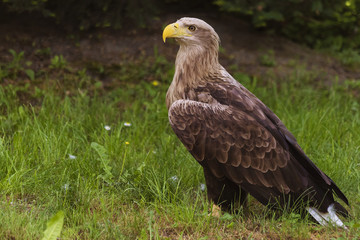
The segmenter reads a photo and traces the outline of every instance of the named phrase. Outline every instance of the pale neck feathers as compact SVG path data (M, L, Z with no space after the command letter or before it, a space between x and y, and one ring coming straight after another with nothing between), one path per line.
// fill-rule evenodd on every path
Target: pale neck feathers
M214 46L212 45L208 46L198 45L180 45L175 64L175 71L174 80L181 82L185 82L190 85L196 85L196 82L201 80L207 75L218 71L220 66L218 60L218 46Z
M208 76L221 71L222 67L219 63L218 59L219 41L217 36L212 36L204 40L204 38L194 44L194 43L187 44L186 42L180 41L180 46L175 63L175 75L167 93L167 106L170 107L173 102L179 99L184 99L184 91L187 89L192 89L204 84L208 80Z

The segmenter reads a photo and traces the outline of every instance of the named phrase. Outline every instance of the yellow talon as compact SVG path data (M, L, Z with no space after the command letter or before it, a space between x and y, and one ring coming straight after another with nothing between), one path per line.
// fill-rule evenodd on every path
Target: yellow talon
M212 206L210 215L213 217L219 218L221 215L221 209L218 205L214 204Z

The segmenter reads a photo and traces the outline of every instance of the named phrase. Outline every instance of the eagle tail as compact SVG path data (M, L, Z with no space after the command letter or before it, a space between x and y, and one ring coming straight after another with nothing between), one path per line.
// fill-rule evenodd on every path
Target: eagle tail
M325 213L320 212L319 210L313 207L307 207L306 209L310 214L317 222L323 226L331 225L334 226L341 227L347 230L348 229L336 214L336 207L334 203L331 203L327 209L327 212Z

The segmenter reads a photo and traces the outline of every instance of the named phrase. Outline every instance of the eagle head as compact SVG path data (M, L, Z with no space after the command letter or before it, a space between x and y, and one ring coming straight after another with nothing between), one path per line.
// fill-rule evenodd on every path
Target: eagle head
M187 17L183 17L175 22L166 26L163 32L163 41L165 42L167 38L175 38L180 45L186 45L205 46L210 45L214 46L218 48L220 40L218 35L212 27L204 21L200 19Z

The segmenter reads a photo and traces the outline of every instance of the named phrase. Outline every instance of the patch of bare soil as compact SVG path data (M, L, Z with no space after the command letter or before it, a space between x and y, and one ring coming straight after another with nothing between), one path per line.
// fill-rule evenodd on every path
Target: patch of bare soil
M167 24L175 21L185 15L175 14L164 16L148 24L147 29L137 29L129 26L122 30L102 29L96 29L84 32L66 32L62 26L58 25L51 19L47 19L35 14L1 14L0 19L0 62L10 62L12 57L8 49L13 49L17 52L24 51L26 59L32 62L32 67L36 72L49 65L50 58L43 55L50 48L51 56L63 55L65 59L73 65L81 67L90 62L95 62L106 65L118 64L124 61L130 61L141 56L153 56L155 48L170 61L174 61L178 47L174 42L165 45L162 41L162 28ZM292 73L297 66L302 66L306 69L319 72L324 79L330 81L335 77L341 80L348 79L360 79L360 71L346 69L338 60L280 37L256 31L247 24L232 17L213 15L196 14L186 15L201 18L214 27L221 39L221 45L224 50L220 55L220 61L225 67L236 66L241 71L250 75L260 77L271 73L273 77L282 78ZM264 55L268 55L271 48L270 60L274 63L267 67L261 59Z

